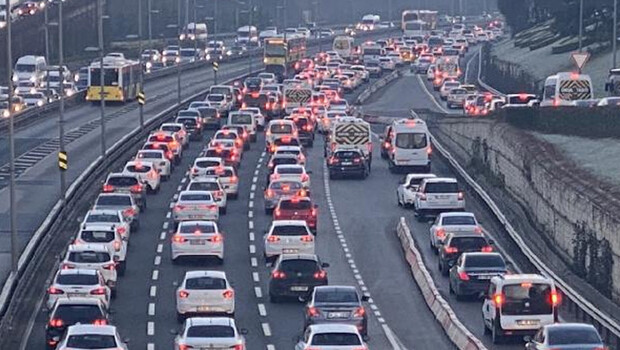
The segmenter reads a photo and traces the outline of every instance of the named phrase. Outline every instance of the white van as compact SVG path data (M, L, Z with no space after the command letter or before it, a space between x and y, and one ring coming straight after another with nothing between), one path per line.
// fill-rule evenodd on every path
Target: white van
M334 40L332 46L334 51L343 59L347 60L351 59L354 51L354 39L349 36L337 36Z
M243 26L238 28L236 41L238 44L252 46L258 46L258 29L254 26Z
M38 85L45 79L47 66L46 62L45 57L41 56L27 55L28 56L23 56L18 59L14 68L13 82L17 83L20 81L29 81Z
M541 107L568 106L573 105L573 101L593 99L594 94L592 81L589 75L569 72L561 72L546 78L543 91L543 98L540 104Z
M519 336L534 335L542 326L558 322L558 313L560 301L560 296L552 279L536 274L515 274L493 277L490 282L489 289L482 306L482 313L485 333L491 333L494 344L500 343L508 336Z
M387 138L382 140L382 144L389 143L388 159L390 171L394 172L403 168L420 168L425 172L430 172L431 168L431 151L432 151L428 129L426 123L422 120L417 118L415 119L400 119L393 122L386 131Z
M227 125L236 126L243 126L250 136L250 142L256 142L257 136L257 124L254 113L247 111L236 111L229 113L228 118Z

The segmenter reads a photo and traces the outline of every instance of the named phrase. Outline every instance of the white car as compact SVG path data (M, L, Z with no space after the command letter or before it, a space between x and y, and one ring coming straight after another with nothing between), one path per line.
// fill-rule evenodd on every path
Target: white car
M428 82L433 80L435 76L435 72L436 66L433 64L431 64L427 70L426 74Z
M117 265L116 270L120 276L124 275L126 267L127 242L114 228L108 225L92 224L84 224L81 228L76 237L74 244L79 244L100 245L104 246L114 255L113 258Z
M367 69L362 65L353 65L349 68L353 71L360 73L361 77L364 82L368 82L370 79L370 75Z
M447 100L448 96L449 95L451 90L458 88L461 85L459 81L451 80L445 80L439 91L440 97L443 100Z
M306 221L302 220L277 220L272 222L271 226L264 237L264 242L265 248L264 253L266 260L272 260L282 254L314 254L315 250L315 241L314 236L307 225Z
M210 167L205 170L204 176L209 177L214 177L218 179L223 188L226 193L228 199L238 199L238 192L239 180L235 168L231 166L222 166L220 167Z
M210 167L220 167L224 166L224 162L222 158L216 157L200 157L195 159L194 163L190 171L190 179L192 179L205 175L206 169Z
M396 65L392 58L383 56L378 59L380 67L384 70L392 71L396 69Z
M186 271L183 281L176 290L176 308L178 321L183 322L189 314L195 315L200 314L227 314L234 318L235 308L235 292L228 280L225 272L221 271Z
M136 155L135 160L140 161L151 162L160 174L162 180L166 181L170 178L171 172L171 162L166 157L164 151L160 150L139 150Z
M106 246L97 244L92 245L88 244L70 244L65 257L61 264L61 269L95 269L99 271L104 278L106 285L111 288L112 297L116 296L115 295L117 279L116 263L114 260L113 255Z
M121 212L122 217L129 225L132 232L138 231L140 224L139 218L140 206L135 201L132 195L128 193L101 193L97 198L93 207L96 210L112 210Z
M43 93L39 92L32 92L19 95L23 98L24 104L28 107L40 107L46 104L47 103L47 99Z
M66 350L89 349L96 345L96 349L103 350L128 350L127 346L118 333L115 326L105 325L88 325L76 324L68 327L66 332L56 349L57 350Z
M46 304L47 308L51 310L58 299L65 299L78 297L99 299L108 308L111 296L111 290L106 284L102 275L98 270L90 269L60 269L57 272L50 286L47 290L48 297Z
M171 247L171 252L172 260L175 261L182 256L198 256L215 257L222 264L224 257L224 238L216 223L212 221L186 221L180 223L175 233L172 238Z
M301 146L278 146L275 150L272 155L272 158L277 155L286 154L296 155L299 164L304 165L306 164L306 157L303 152Z
M152 162L139 160L137 161L131 161L127 162L124 168L123 173L127 174L131 174L136 176L144 183L148 186L147 188L148 192L153 193L159 192L160 188L161 180L161 176L159 172Z
M457 234L461 233L468 234L476 233L482 235L483 231L474 214L469 212L447 212L439 214L430 229L430 244L431 248L436 254L438 251L439 245L443 243L448 233Z
M295 345L295 350L330 350L334 349L343 350L369 350L356 326L347 324L324 323L326 324L316 324L308 326L303 335L301 340Z
M423 173L412 173L407 175L401 180L397 190L397 202L399 206L407 207L413 205L415 200L415 196L419 186L423 179L428 178L433 178L437 176L433 174Z
M179 196L173 207L173 219L176 225L177 224L183 221L198 220L208 220L217 221L219 218L219 207L213 198L210 192L204 191L181 191Z
M185 190L192 191L208 191L212 196L219 207L219 214L226 214L227 210L227 195L217 176L203 176L191 180L187 186Z
M403 62L402 58L398 52L390 52L390 53L386 55L392 60L397 67L402 66L404 62Z
M271 84L276 82L276 79L275 74L271 73L263 72L257 75L257 77L262 79L264 84Z
M181 141L181 143L185 149L189 146L189 135L183 123L163 123L160 127L160 131L172 132L176 133Z
M87 213L83 220L80 227L84 227L89 224L98 225L107 225L116 230L125 240L129 241L130 231L131 231L129 222L125 220L121 212L117 210L97 209L90 209Z
M350 112L350 107L346 99L340 99L338 100L334 100L330 102L330 105L328 111L337 111L342 113L347 114Z
M257 129L260 130L264 130L266 122L265 116L261 112L260 108L256 107L245 107L239 110L242 111L252 112L254 115L255 120L257 125Z
M424 221L426 217L438 214L445 211L463 211L465 207L465 202L464 193L460 188L455 178L428 178L423 180L415 196L414 205L414 211L418 221Z
M194 317L186 319L182 327L182 331L175 337L174 350L199 349L219 349L246 350L245 337L242 335L247 334L247 329L238 329L233 318L225 317Z
M301 182L304 188L308 190L310 189L310 172L307 172L303 165L283 164L281 165L276 165L273 172L270 177L270 181L275 180L290 180L297 181Z

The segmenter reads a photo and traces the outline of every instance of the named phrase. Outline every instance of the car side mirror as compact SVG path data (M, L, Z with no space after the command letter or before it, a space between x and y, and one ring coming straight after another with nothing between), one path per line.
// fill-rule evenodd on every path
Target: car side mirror
M314 209L318 209L319 207L319 205L318 204L314 204L313 208L314 206Z
M329 268L330 266L330 264L328 263L321 263L321 267L324 268Z
M368 302L370 298L370 296L366 294L362 296L361 299L364 302Z
M308 174L312 174L313 173L312 170L307 170L306 173Z
M124 337L123 342L127 344L128 343L130 343L131 339L129 338L125 338Z

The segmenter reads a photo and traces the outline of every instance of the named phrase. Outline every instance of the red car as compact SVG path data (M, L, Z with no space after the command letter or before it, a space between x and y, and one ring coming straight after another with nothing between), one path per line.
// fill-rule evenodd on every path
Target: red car
M312 232L316 235L318 224L318 206L312 203L312 200L308 197L294 196L296 197L283 197L278 203L273 213L273 220L304 220Z

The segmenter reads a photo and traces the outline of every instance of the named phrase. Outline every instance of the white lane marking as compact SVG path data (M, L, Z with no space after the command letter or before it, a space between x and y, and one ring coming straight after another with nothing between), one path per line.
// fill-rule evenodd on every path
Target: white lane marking
M417 75L417 79L419 83L419 84L423 89L423 90L433 103L443 112L449 114L454 114L454 111L447 110L447 109L436 100L434 95L429 91L427 87L424 83L420 75Z
M170 219L171 216L171 212L167 212L166 217L168 219ZM173 208L175 204L174 203L170 203L170 208Z
M253 279L254 282L259 282L260 280L259 274L258 272L254 272L252 273Z
M158 266L159 264L160 266L161 260L161 256L159 255L157 255L154 260L154 265Z
M248 226L251 231L254 227L254 224L252 220L251 219L248 223Z
M262 157L260 158L264 158L266 154L266 151L263 151L260 156Z
M252 243L255 239L255 235L253 231L250 231L249 234L249 239Z
M252 267L256 267L258 266L258 262L256 257L252 257L251 260L251 265Z
M262 296L263 296L261 287L256 286L255 288L254 286L254 291L257 298L262 298Z
M155 303L149 303L148 308L148 315L150 316L154 316L155 314Z
M251 191L255 191L256 189L256 185L255 185L258 179L256 176L254 177L253 177L252 181L253 183L251 187Z
M175 204L176 203L172 202L169 204L169 208L173 208ZM170 216L169 217L170 213L170 212L168 212L167 217L168 219Z
M152 280L158 280L159 272L158 270L153 270L152 273Z
M162 226L163 230L167 230L169 226L169 222L165 221L167 222L164 222Z
M251 244L250 246L249 244L249 248L250 254L254 254L256 253L256 249L255 245Z
M160 235L160 240L164 240L166 237L167 232L166 231L162 231Z
M147 350L155 350L155 344L153 343L148 343L147 346Z
M274 345L273 344L269 344L266 346L267 350L274 350L276 349Z
M260 169L260 168L262 164L258 163L256 166L256 169Z
M147 324L147 335L152 336L154 335L154 322L150 321Z
M248 207L251 208L255 207L254 206L254 202L252 201L251 201L248 203Z
M157 294L157 286L154 286L154 285L150 287L150 291L149 293L150 297L155 298Z
M157 253L162 253L163 249L163 244L159 243L161 244L158 244L157 249Z
M179 197L179 195L178 194L174 194L173 199L175 201L177 201Z
M263 332L266 337L270 337L272 335L269 323L262 323L262 326Z
M253 218L253 211L249 211L248 214L248 218Z
M264 304L260 303L258 305L259 315L263 317L265 317L267 316L267 312Z
M181 186L183 185L179 185L177 188L177 191L181 191L183 187Z
M182 178L181 182L184 183L186 183L187 179L188 178L183 177L185 178Z
M259 173L259 170L257 170L259 169L255 170L254 174L256 177Z
M254 192L251 192L250 195L250 199L253 200L255 196Z

